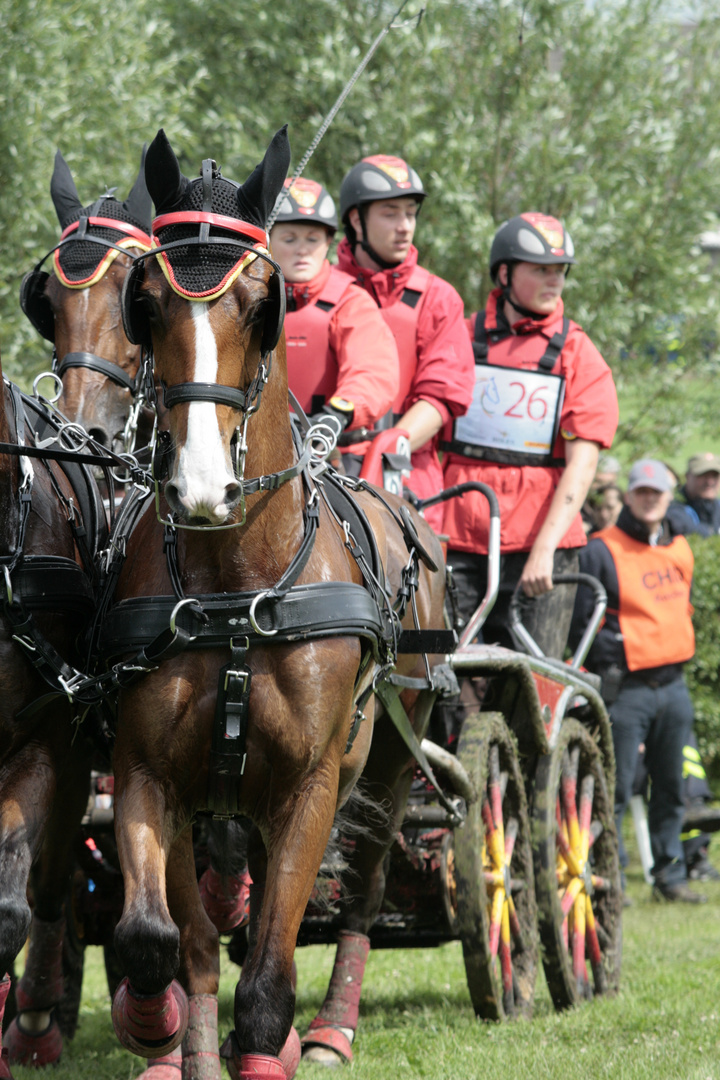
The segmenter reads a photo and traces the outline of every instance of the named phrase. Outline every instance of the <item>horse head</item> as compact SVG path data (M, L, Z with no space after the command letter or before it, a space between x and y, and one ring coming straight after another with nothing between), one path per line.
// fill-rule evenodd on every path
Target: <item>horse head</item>
M145 177L158 214L153 224L154 250L138 260L127 280L123 300L123 316L128 337L153 349L156 379L163 385L165 406L170 410L171 467L164 495L181 522L217 526L226 522L244 496L242 483L246 421L258 408L282 328L284 292L282 274L267 250L266 223L286 176L290 151L285 127L274 136L263 160L242 185L223 177L213 160L203 160L200 176L192 181L183 175L166 135L161 129L147 152ZM255 424L252 456L265 472L277 457L277 447L269 447L264 458L256 438L261 434ZM287 386L281 375L273 387L273 397L283 398L287 421Z
M99 442L117 450L130 449L128 420L133 414L133 402L139 387L140 349L128 341L123 331L120 309L123 282L135 254L149 250L152 205L144 179L143 158L136 182L124 203L115 198L112 189L89 205L82 205L69 167L58 150L51 182L51 195L62 231L60 243L48 254L53 256L53 274L40 269L46 257L22 280L21 307L37 330L55 346L54 369L64 384L58 406L67 416L87 429Z

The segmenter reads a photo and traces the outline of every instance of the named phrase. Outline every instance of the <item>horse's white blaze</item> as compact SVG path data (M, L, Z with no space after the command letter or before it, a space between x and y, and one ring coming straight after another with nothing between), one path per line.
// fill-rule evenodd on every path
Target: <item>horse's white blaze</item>
M220 435L214 402L190 402L188 409L187 436L178 458L177 479L181 501L191 513L206 512L224 518L228 509L224 504L227 485L235 482ZM218 370L217 344L210 322L207 303L191 302L191 308L195 330L195 360L193 382L216 383Z

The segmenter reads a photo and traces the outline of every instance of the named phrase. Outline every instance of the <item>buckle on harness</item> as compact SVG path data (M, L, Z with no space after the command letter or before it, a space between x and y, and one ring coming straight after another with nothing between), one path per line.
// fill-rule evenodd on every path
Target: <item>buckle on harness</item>
M73 676L68 679L64 679L61 675L57 674L58 682L65 692L71 705L74 700L74 696L76 691L85 680L85 676L81 672L76 672Z

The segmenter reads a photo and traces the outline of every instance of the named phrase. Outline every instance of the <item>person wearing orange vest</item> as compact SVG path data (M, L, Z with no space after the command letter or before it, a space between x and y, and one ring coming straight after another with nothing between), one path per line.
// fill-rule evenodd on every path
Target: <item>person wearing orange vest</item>
M653 856L654 898L700 904L705 898L689 889L681 835L685 809L683 795L683 749L691 736L693 708L683 676L683 666L695 653L690 597L694 561L692 552L684 536L671 537L666 517L674 487L663 462L643 458L630 469L625 505L616 524L597 533L580 554L580 570L599 579L609 596L606 617L585 663L588 669L603 676L603 695L609 707L616 761L615 815L619 837L623 815L632 795L640 745L645 745L645 759L651 781L648 821ZM588 589L579 588L570 641L579 640L593 603ZM621 862L626 865L627 857L621 845Z
M510 219L497 230L490 250L490 274L495 284L484 311L472 316L467 324L475 355L475 395L469 414L446 428L443 435L445 487L477 480L493 488L500 502L501 542L500 593L482 632L485 641L515 647L508 628L508 605L519 582L523 592L523 623L546 655L562 658L572 615L573 593L566 586L553 591L552 574L577 572L577 551L587 543L580 512L594 476L600 449L611 446L618 422L617 398L611 370L584 331L565 316L562 295L569 266L576 262L573 241L561 221L546 214L527 212ZM446 503L443 531L448 537L448 563L452 566L458 588L460 615L467 619L485 593L487 574L488 504L480 493L472 492Z
M354 282L353 277L331 265L326 257L338 224L333 198L320 183L301 177L292 184L286 179L270 239L271 249L285 276L287 313L284 322L289 386L307 415L330 423L338 436L347 431L348 442L358 442L390 408L399 386L398 356L394 338L371 299ZM347 456L347 471L359 472L360 457L350 468L351 455Z
M405 429L410 435L412 470L406 486L421 499L437 495L443 488L442 470L437 452L439 431L447 420L464 415L472 399L473 369L472 350L464 327L462 298L450 284L418 265L418 253L413 241L419 212L426 195L418 173L402 158L379 154L365 158L347 172L340 189L340 214L346 233L338 248L338 266L367 291L394 335L399 354L400 383L387 424ZM442 508L438 506L425 510L427 521L439 531L442 524Z

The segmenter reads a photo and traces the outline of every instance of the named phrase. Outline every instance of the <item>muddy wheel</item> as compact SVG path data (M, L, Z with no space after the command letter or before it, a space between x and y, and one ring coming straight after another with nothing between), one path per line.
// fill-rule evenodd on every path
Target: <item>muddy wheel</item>
M535 862L535 880L544 968L551 997L557 1009L567 1008L596 994L610 994L618 988L622 945L622 902L617 838L600 751L586 728L576 720L564 719L557 744L551 754L539 758L534 784L533 811L533 842Z
M468 984L474 1010L481 1019L496 1020L531 1015L538 962L537 914L533 878L531 835L525 792L514 740L500 713L474 713L465 718L456 754L471 778L480 797L469 809L465 824L455 831L454 843L459 935L461 939Z

